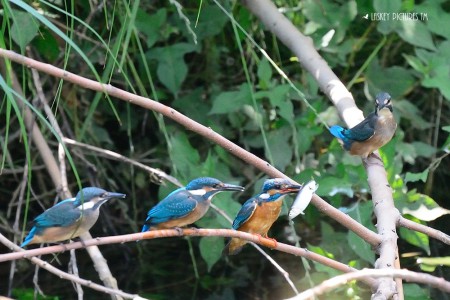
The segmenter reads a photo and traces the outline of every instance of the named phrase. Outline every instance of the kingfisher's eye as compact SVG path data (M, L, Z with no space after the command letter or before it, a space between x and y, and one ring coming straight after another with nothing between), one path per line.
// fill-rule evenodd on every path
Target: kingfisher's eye
M213 188L217 189L221 187L222 186L218 183L216 184L215 185L214 183Z
M103 195L102 193L100 197L102 198L106 198L107 197L107 193L103 193Z

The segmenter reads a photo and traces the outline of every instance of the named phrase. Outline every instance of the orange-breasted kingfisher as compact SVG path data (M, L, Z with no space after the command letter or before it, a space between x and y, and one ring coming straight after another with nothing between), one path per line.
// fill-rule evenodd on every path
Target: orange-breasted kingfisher
M172 192L149 211L143 227L142 232L152 229L158 229L179 228L193 223L203 217L209 208L212 199L217 193L225 191L243 191L244 187L230 184L226 184L217 179L208 177L203 177L192 180L184 187L178 189Z
M282 200L288 193L296 193L300 190L301 186L292 183L288 180L280 178L266 180L263 185L262 192L247 200L243 205L237 215L231 227L236 230L252 233L266 237L269 230L278 217L280 213L282 205ZM242 248L247 242L247 241L237 238L232 238L225 248L224 251L225 254L234 255L240 252Z
M343 146L343 148L351 154L361 156L364 160L375 151L389 142L392 138L396 130L397 125L392 112L391 97L388 93L382 92L377 95L375 101L376 107L375 111L371 113L361 122L351 129L346 129L336 125L331 127L330 130L331 134L338 138Z
M98 218L100 206L112 198L126 198L125 194L109 192L97 187L87 187L79 191L75 198L66 199L58 203L45 211L34 219L34 226L29 233L21 245L23 247L30 244L43 243L54 243L75 238L87 232L96 222Z

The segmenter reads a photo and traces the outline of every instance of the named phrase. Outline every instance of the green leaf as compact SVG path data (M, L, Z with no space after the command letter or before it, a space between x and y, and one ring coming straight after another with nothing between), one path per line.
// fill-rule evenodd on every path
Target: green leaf
M403 283L404 297L404 299L413 300L430 300L429 292L427 287L421 287L420 285L411 283Z
M448 21L450 18L450 14L442 9L441 3L445 1L439 0L441 1L425 1L419 4L419 6L416 2L415 11L419 13L426 14L427 18L427 28L431 31L441 36L446 38L448 41L450 38L450 29L448 25Z
M349 231L347 235L347 240L351 249L362 259L372 264L374 263L375 259L375 255L373 251L371 251L371 246L360 237L351 231ZM371 221L373 212L373 206L371 202L362 202L354 205L348 211L348 215L361 224L366 227L373 230L375 229Z
M436 48L433 41L432 36L426 25L420 21L412 20L405 20L401 21L393 21L398 23L400 26L396 26L395 30L403 40L411 44L416 46L421 47L432 50L436 50Z
M424 171L419 173L415 173L407 172L405 176L405 183L410 182L415 182L419 181L426 182L426 181L428 177L429 169L425 169Z
M222 250L224 247L224 238L220 237L202 237L199 244L200 252L202 257L207 264L208 268L208 272L210 272L215 263L221 258L222 254Z
M393 98L394 109L397 110L397 97L401 96L407 93L407 91L411 90L416 81L416 80L412 75L411 71L407 69L402 67L396 66L389 68L384 68L380 67L380 63L375 59L370 64L366 74L369 86L371 87L371 90L381 90L388 91Z
M402 0L385 1L387 0L374 0L373 3L374 8L376 12L381 13L392 13L399 12L401 8L402 4Z
M140 9L137 12L134 24L137 30L141 33L147 37L146 43L149 48L153 46L161 37L160 31L162 26L165 24L167 16L167 12L165 8L160 8L156 13L151 15L147 14L144 10ZM151 26L148 25L151 24Z
M211 110L208 114L224 114L237 111L241 108L246 104L251 105L251 99L250 88L246 82L240 86L238 91L232 91L224 92L218 95L213 101L213 105Z
M349 245L350 248L362 259L370 263L371 264L373 264L375 260L375 255L371 248L371 246L365 241L360 237L350 230L347 235L347 241Z
M32 41L32 45L36 46L38 50L48 61L52 62L56 60L57 59L60 52L59 46L56 39L52 34L47 28L41 28L40 30L40 34Z
M433 87L438 88L443 95L444 95L447 100L450 100L450 87L448 83L448 78L450 70L450 68L448 64L441 64L439 65L434 67L432 71L430 76L426 78L421 82L424 87L428 87L433 88Z
M263 58L260 62L258 66L257 74L259 79L259 85L261 89L266 89L269 87L271 78L272 78L272 69L271 65L267 59Z
M170 137L171 148L170 153L170 157L172 161L173 167L182 178L189 178L189 179L198 177L198 167L200 163L200 157L198 151L193 147L191 145L185 133L179 131Z
M402 114L401 115L401 116L411 121L411 126L418 129L423 130L431 127L431 124L424 119L423 119L421 115L421 111L413 104L409 101L405 100L401 100L397 101L394 100L394 109Z
M420 59L414 56L405 54L402 54L403 56L411 67L412 67L418 72L423 74L427 72L426 67Z
M274 130L267 133L267 140L270 150L272 159L274 164L277 169L283 170L290 164L291 160L293 154L292 147L289 142L292 135L292 132L289 127L284 127L277 130ZM270 157L267 148L266 150L266 157Z
M203 1L203 6L199 17L197 26L192 28L197 36L199 40L214 36L224 31L224 26L228 23L229 19L221 10L218 6L214 5L204 5L207 3ZM184 24L179 26L182 27L185 32L186 30ZM197 14L195 14L195 18L191 18L191 20L195 20L197 18ZM192 21L191 25L195 23Z
M187 66L184 60L184 54L195 51L197 47L191 44L183 43L179 43L171 46L154 48L149 50L146 55L148 59L156 59L158 62L157 73L158 77L162 84L168 88L173 94L177 94L181 86L187 75Z
M422 270L429 272L433 272L437 266L450 266L450 256L446 256L448 257L419 257L417 258L417 262L420 266Z
M333 176L324 176L316 179L319 187L316 193L321 196L333 196L337 194L342 194L346 195L351 198L353 197L353 193L352 184L345 179L346 178L341 178Z
M435 154L437 150L436 148L432 146L427 143L426 143L418 141L411 143L415 149L417 156L423 156L421 157L431 158L433 154Z
M429 256L430 252L429 241L428 236L422 233L401 227L399 232L401 237L407 241L409 243L413 245L421 248L426 251L426 252Z
M29 13L21 12L13 9L14 14L13 18L13 24L11 30L11 36L14 42L19 45L22 51L24 51L26 46L36 37L39 28L38 24L34 18Z

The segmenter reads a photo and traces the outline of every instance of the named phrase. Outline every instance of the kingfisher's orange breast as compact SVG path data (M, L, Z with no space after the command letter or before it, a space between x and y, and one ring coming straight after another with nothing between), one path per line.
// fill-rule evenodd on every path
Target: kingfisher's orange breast
M281 209L282 202L280 198L276 201L264 202L258 204L253 214L238 230L251 233L258 234L266 237L268 231L273 224L279 216Z

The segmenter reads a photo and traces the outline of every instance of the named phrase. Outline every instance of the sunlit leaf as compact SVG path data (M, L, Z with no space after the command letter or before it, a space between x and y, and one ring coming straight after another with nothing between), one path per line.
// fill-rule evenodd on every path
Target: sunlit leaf
M441 266L450 266L450 256L446 256L448 257L419 257L417 258L417 262L420 266L422 270L429 272L433 272L436 267Z

